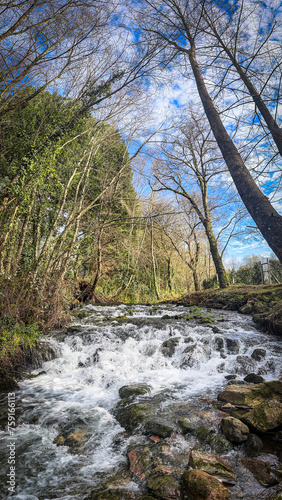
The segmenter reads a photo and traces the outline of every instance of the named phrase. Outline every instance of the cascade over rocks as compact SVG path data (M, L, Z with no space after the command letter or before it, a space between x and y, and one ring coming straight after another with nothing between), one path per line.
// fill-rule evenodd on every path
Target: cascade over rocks
M242 366L241 360L254 363L253 376L260 372L269 378L269 361L274 364L273 372L278 378L279 349L266 341L264 335L253 330L244 316L243 327L238 326L238 314L224 325L227 332L213 334L214 327L192 324L178 314L168 320L155 320L152 313L148 321L140 314L145 306L135 306L138 313L130 321L123 319L126 308L122 306L114 310L109 306L100 307L87 306L86 310L91 312L86 319L83 314L72 332L64 333L65 358L56 367L47 365L45 375L48 382L54 374L60 396L65 395L63 413L61 403L52 389L50 398L57 411L46 405L41 412L33 409L31 424L44 424L44 433L50 428L57 437L53 442L51 452L59 445L58 454L69 454L76 467L96 468L93 474L93 487L88 484L82 493L76 485L77 497L94 500L225 500L229 499L270 500L279 490L278 483L281 479L278 457L282 449L280 419L282 392L282 381L251 383L237 375ZM264 412L264 427L255 428L255 419ZM49 389L43 378L39 391L44 387L44 399ZM117 455L121 457L117 467L109 469L109 462L115 463ZM104 462L104 469L97 470L97 457ZM83 414L79 412L77 401L87 407ZM231 384L222 391L217 400L218 387L225 387L229 380ZM246 457L255 457L265 451L258 461ZM59 497L64 489L53 492ZM105 438L99 436L100 425ZM61 473L60 487L65 480ZM108 394L108 399L104 408L104 401ZM50 451L44 448L44 456ZM95 315L94 329L92 313ZM156 317L163 312L158 310ZM95 463L90 462L94 455ZM255 477L261 477L261 483Z

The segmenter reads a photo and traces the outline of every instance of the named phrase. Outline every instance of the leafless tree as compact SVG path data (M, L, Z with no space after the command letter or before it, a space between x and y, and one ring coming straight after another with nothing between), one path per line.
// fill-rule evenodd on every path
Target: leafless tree
M182 73L188 77L192 74L197 87L198 93L215 138L240 196L247 209L263 236L278 258L282 261L282 217L261 190L250 173L240 152L228 129L218 105L211 94L210 75L209 70L212 66L218 50L217 44L211 44L210 37L206 37L207 18L205 14L208 9L205 0L160 0L156 1L145 0L136 4L136 14L137 23L141 33L140 44L154 47L158 41L158 47L156 55L162 67L174 64L179 66ZM250 87L246 86L249 94L256 98ZM226 65L221 69L226 74Z

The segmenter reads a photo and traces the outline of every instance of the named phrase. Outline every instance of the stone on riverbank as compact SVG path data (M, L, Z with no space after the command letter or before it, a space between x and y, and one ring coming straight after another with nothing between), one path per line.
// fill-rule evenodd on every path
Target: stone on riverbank
M249 433L250 432L247 426L238 419L231 416L229 416L222 419L221 426L222 431L226 438L231 442L235 444L240 444L245 441L246 441Z
M203 471L193 469L195 470L185 471L182 477L182 483L184 492L188 495L190 500L229 500L229 493L227 488L223 486L219 480Z

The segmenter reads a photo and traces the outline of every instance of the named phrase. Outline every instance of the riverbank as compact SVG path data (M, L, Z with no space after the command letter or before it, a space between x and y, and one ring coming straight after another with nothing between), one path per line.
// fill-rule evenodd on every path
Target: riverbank
M211 289L193 293L178 300L173 301L183 305L203 307L210 308L237 311L243 314L250 314L256 324L264 330L277 335L282 335L282 283L277 285L237 286L231 286L225 289Z

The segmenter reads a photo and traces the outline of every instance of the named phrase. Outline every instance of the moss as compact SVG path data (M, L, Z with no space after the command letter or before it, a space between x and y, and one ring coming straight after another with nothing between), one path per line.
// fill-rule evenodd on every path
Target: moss
M179 481L171 475L167 474L166 475L158 476L152 475L147 478L147 484L148 490L153 492L153 494L156 494L158 498L167 499L167 500L171 498L176 499L181 498L180 493L180 486Z
M201 443L205 442L209 435L210 435L211 431L209 427L205 426L200 426L196 431L196 435L198 439Z

